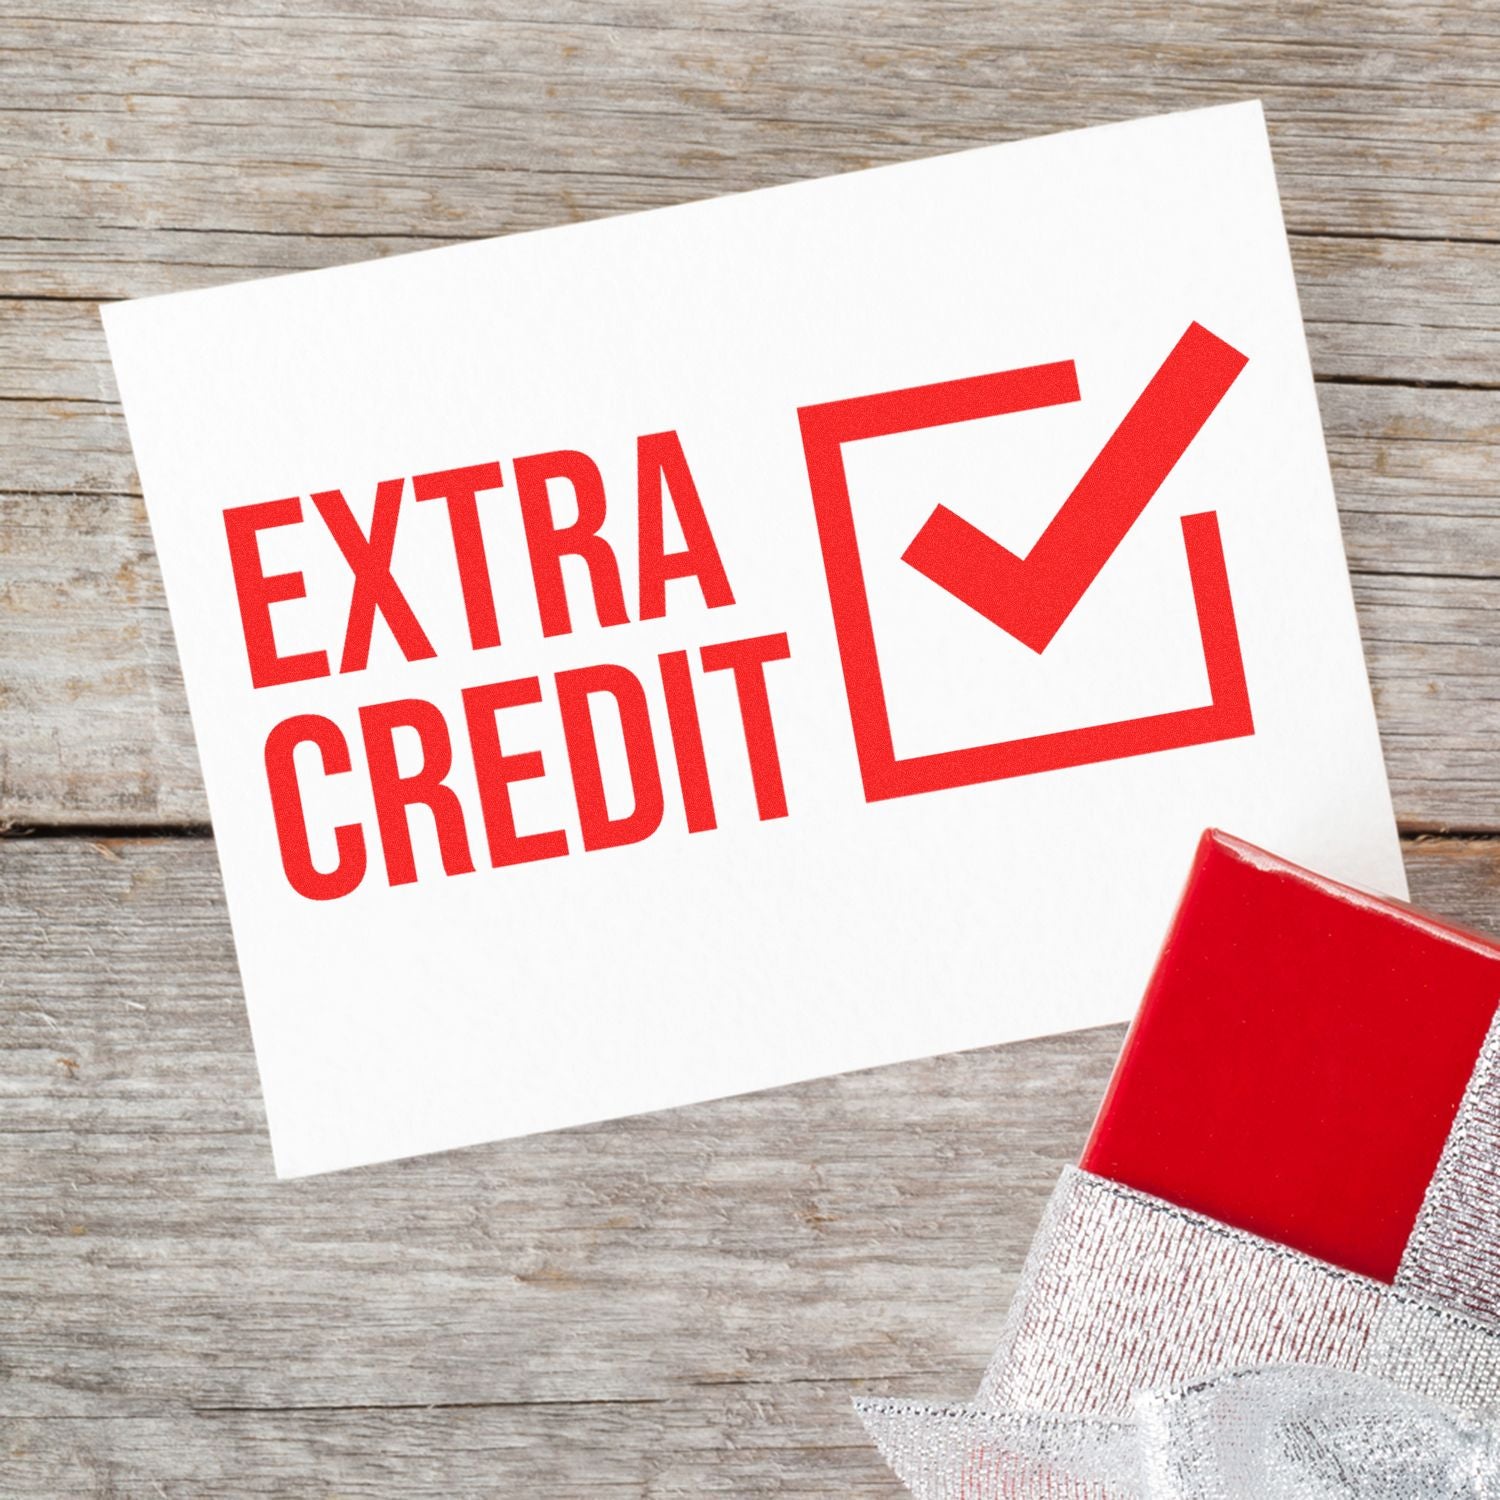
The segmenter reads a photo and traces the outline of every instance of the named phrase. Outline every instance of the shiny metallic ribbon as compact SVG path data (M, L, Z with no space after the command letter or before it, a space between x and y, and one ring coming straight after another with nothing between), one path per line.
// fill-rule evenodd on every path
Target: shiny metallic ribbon
M1500 1315L1500 1024L1498 1020L1482 1050L1394 1283L1386 1286L1079 1170L1065 1171L1046 1210L1004 1325L1001 1343L972 1406L936 1407L885 1401L857 1402L861 1416L892 1467L921 1500L1288 1500L1294 1497L1382 1500L1500 1496L1487 1412L1500 1406Z
M1139 1394L1130 1421L992 1414L977 1408L951 1408L938 1417L952 1450L965 1453L964 1464L918 1477L918 1495L946 1500L983 1495L1065 1494L1162 1500L1500 1500L1500 1435L1493 1426L1366 1376L1302 1365L1232 1372L1180 1391ZM899 1432L904 1414L900 1403L866 1403L862 1414L877 1437L890 1425Z

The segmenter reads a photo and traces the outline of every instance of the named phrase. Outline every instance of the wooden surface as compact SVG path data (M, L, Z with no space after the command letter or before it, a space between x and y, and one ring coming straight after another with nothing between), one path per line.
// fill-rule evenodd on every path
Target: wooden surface
M97 319L96 302L536 227L1133 115L1259 95L1267 106L1373 681L1416 898L1483 927L1500 925L1500 11L1478 3L1161 4L1047 3L482 5L470 0L251 0L239 5L11 1L0 10L0 821L0 1274L0 1495L35 1497L897 1495L848 1410L860 1391L962 1398L973 1391L1048 1185L1080 1143L1119 1038L1108 1030L925 1062L602 1127L290 1184L274 1184L219 882L160 585Z

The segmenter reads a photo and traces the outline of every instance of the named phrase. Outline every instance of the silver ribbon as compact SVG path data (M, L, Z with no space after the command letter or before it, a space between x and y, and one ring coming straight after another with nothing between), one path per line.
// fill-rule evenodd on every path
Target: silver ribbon
M1466 1500L1500 1500L1500 1437L1492 1424L1368 1376L1307 1365L1234 1371L1177 1391L1140 1393L1128 1420L1064 1418L963 1407L924 1411L924 1419L959 1463L940 1464L927 1475L904 1475L920 1495L935 1500L974 1500L981 1496L1106 1496L1113 1500ZM879 1441L920 1410L892 1402L862 1402L861 1414Z
M1304 1500L1496 1500L1500 1495L1500 1454L1493 1425L1370 1377L1311 1367L1286 1367L1234 1373L1181 1392L1142 1398L1139 1411L1144 1488L1151 1500L1227 1500L1233 1496L1300 1497Z

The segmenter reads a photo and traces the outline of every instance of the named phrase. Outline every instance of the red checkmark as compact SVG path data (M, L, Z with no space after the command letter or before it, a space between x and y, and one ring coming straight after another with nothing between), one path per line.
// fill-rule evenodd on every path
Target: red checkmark
M863 568L843 450L846 444L1068 403L1080 399L1072 360L823 402L799 408L798 416L864 797L873 802L1235 739L1255 734L1254 721L1216 513L1210 510L1181 517L1181 528L1208 685L1208 702L1162 712L906 756L897 753ZM1122 425L1130 439L1123 459L1115 460L1129 486L1150 471L1118 532L1122 536L1245 362L1242 356L1195 326ZM1180 372L1197 366L1222 367L1210 390L1201 391ZM1119 539L1114 539L1087 573L1091 579ZM1165 381L1170 399L1156 400L1155 391ZM1118 432L1105 452L1124 440Z
M1019 557L943 505L938 505L903 554L904 561L1036 652L1045 650L1246 364L1246 356L1196 323L1191 324L1025 558Z

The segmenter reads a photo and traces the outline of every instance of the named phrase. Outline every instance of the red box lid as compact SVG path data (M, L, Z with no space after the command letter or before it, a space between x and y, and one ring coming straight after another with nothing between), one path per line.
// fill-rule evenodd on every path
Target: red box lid
M1202 837L1182 899L1082 1157L1082 1168L1387 1283L1394 1275L1500 997L1500 945L1435 918L1333 882L1212 829Z

